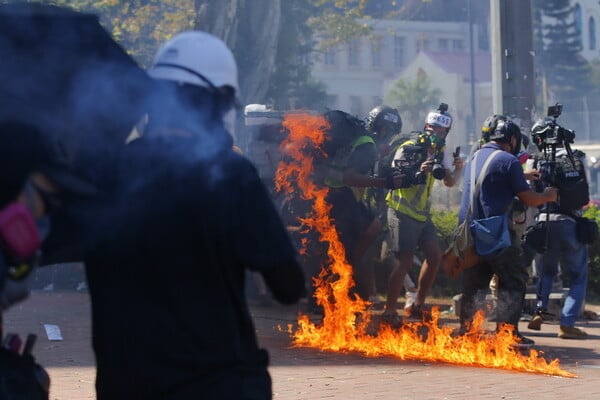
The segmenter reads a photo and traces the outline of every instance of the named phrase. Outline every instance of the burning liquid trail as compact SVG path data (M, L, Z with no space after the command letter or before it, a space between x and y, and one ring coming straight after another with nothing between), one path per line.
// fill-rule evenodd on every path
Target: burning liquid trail
M532 349L527 357L511 346L516 342L510 326L495 335L486 334L483 328L484 318L482 313L478 313L468 334L455 338L451 337L452 327L439 326L439 311L433 309L431 322L407 323L397 331L383 324L375 335L367 332L371 319L366 307L370 304L356 296L352 298L349 293L354 284L351 267L346 260L345 251L329 214L331 206L325 201L329 188L316 185L311 178L315 156L326 157L320 149L325 139L324 133L329 127L325 117L307 114L287 114L282 124L288 133L280 148L285 159L279 164L275 177L277 190L282 191L289 196L293 194L312 203L312 213L301 221L309 230L318 232L320 240L327 243L327 265L314 280L316 302L324 308L324 316L321 324L312 323L308 315L300 315L295 332L292 326L288 327L296 346L306 346L332 351L356 351L371 357L380 356L392 356L409 360L424 360L472 366L486 367L570 377L576 376L560 368L558 358L549 362L541 357L541 352Z

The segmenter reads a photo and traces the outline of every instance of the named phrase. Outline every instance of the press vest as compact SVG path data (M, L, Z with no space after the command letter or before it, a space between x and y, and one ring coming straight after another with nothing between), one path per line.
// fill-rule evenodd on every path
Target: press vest
M430 212L430 194L435 180L431 173L427 174L425 183L406 188L402 188L389 191L386 197L386 202L389 207L418 221L424 222L429 218ZM398 147L410 145L416 145L417 141L409 140Z

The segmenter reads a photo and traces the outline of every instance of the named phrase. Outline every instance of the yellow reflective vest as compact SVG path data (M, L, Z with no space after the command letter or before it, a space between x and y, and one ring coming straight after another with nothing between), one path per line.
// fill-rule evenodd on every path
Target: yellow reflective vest
M324 177L323 181L325 185L334 188L340 188L346 186L343 182L343 171L348 168L348 163L351 155L356 148L364 144L376 144L371 136L363 135L356 138L354 142L345 149L340 149L327 165L325 166L326 170L324 173Z
M418 221L424 222L430 217L430 194L435 180L430 172L427 176L425 183L406 188L402 188L389 191L386 197L386 202L389 207ZM398 147L417 144L415 140L408 140Z

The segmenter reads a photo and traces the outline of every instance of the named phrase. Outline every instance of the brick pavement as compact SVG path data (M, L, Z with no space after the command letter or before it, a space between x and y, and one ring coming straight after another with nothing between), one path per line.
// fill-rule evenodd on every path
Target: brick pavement
M271 368L275 400L294 399L392 399L396 400L427 399L527 399L600 399L600 321L579 321L590 335L589 339L581 341L569 341L556 338L557 325L544 325L539 333L529 333L522 322L521 330L536 340L537 348L542 350L551 358L560 358L562 368L579 376L573 379L492 369L474 368L414 361L404 361L388 357L369 358L356 354L331 353L307 348L291 348L288 335L279 331L276 326L294 322L298 307L257 307L253 309L259 340L271 353ZM38 342L34 351L36 358L49 371L52 380L51 400L94 399L94 359L90 344L89 300L87 293L74 291L54 292L33 292L30 299L16 306L5 315L5 331L19 333L23 336L29 332L38 334ZM49 342L43 329L43 323L60 325L64 341Z

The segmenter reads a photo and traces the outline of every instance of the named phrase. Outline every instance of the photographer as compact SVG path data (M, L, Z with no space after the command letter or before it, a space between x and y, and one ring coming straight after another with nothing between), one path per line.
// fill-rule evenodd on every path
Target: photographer
M549 108L549 116L539 120L532 127L532 137L540 152L530 162L541 171L541 179L536 182L535 190L539 192L550 186L558 187L558 201L542 205L536 219L538 223L528 232L526 240L537 252L535 263L539 275L536 288L537 302L535 313L527 328L539 331L543 322L547 321L549 316L547 309L554 280L558 273L559 260L561 268L569 277L570 287L562 309L558 337L565 339L584 339L588 336L586 332L574 326L584 302L587 282L588 243L594 239L593 222L591 234L584 232L587 222L583 217L581 208L589 202L589 193L585 170L585 154L577 150L572 151L570 145L575 137L574 132L561 127L556 121L562 108L558 105Z
M530 189L525 179L522 167L516 156L520 151L522 136L519 127L510 120L498 122L490 137L490 141L476 152L476 164L472 166L474 158L467 167L464 179L465 183L459 215L459 224L469 218L470 210L479 218L487 218L507 214L515 196L527 206L539 206L546 202L556 200L556 189L551 187L545 188L543 193L536 193ZM480 308L479 300L487 293L490 280L495 273L498 277L497 329L501 329L503 324L511 324L520 342L514 346L527 347L534 345L534 341L524 337L518 332L518 324L524 300L528 275L525 266L520 260L522 256L521 244L513 228L509 227L511 245L496 256L463 271L462 288L462 300L460 316L460 327L458 334L465 334L469 329L476 310ZM473 182L480 188L478 192L471 188L471 175L473 170L475 178L480 175L489 158L487 170L481 182ZM476 204L471 204L473 198L479 199Z
M454 185L462 172L463 160L455 153L454 157L445 150L445 140L451 128L452 116L447 112L448 106L442 103L437 110L430 112L427 117L423 132L416 137L401 144L395 152L392 166L399 170L400 174L405 177L401 188L390 191L386 198L388 209L389 241L396 258L388 283L388 296L382 319L394 326L400 323L396 310L398 298L407 272L418 246L424 251L425 257L418 279L418 288L415 303L407 310L410 316L421 318L423 305L437 273L442 253L438 242L436 229L431 220L429 197L435 180L441 180L448 188Z

